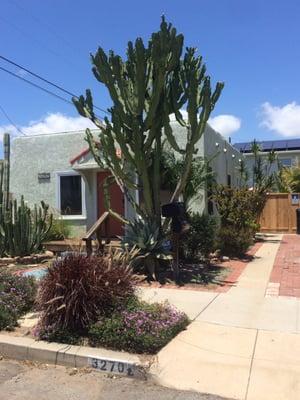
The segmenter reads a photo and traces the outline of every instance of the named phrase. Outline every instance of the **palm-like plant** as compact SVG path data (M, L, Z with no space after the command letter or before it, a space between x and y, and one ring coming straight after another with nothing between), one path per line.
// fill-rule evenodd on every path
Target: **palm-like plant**
M287 167L281 167L279 170L277 182L278 191L283 192L296 193L300 193L300 166L298 165L291 168Z
M249 177L249 171L247 167L246 163L244 159L241 159L238 167L237 168L239 176L239 185L242 187L248 187Z
M265 193L272 189L276 181L276 173L273 169L277 159L277 153L273 150L269 151L265 158L261 153L261 149L258 143L254 140L251 146L251 150L254 156L254 161L252 173L252 183L253 189L261 193Z
M186 186L182 194L184 203L188 206L191 200L197 200L201 195L201 190L213 183L215 179L215 175L210 166L210 162L202 157L195 157L192 162L191 167ZM161 169L162 173L161 179L162 183L162 189L173 191L175 189L184 168L184 159L176 157L173 152L164 151L162 155L161 163L162 163Z

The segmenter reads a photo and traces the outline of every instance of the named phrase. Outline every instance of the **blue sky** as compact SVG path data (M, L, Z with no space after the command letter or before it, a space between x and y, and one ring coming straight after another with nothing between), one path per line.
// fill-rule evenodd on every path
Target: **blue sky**
M127 41L141 35L145 40L159 25L162 12L185 36L185 45L197 47L205 61L213 82L220 80L225 81L225 88L214 112L212 123L227 136L231 136L233 142L257 139L270 139L300 136L300 23L300 0L250 0L231 0L141 1L51 0L2 0L0 20L0 55L7 57L76 93L83 93L86 88L92 88L96 105L105 109L109 104L109 98L105 88L94 79L90 68L89 53L94 52L98 45L124 55ZM12 120L26 133L51 130L60 130L66 127L82 127L82 121L78 121L76 110L71 106L51 97L0 71L0 104ZM0 111L0 132L14 129ZM0 65L18 73L22 73L1 60Z

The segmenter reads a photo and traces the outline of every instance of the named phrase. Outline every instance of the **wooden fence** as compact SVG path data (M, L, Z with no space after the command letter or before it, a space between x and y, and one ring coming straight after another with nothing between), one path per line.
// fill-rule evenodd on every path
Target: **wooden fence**
M269 193L268 196L267 201L260 219L261 232L277 232L296 233L296 209L300 207L299 202L300 194L280 193Z

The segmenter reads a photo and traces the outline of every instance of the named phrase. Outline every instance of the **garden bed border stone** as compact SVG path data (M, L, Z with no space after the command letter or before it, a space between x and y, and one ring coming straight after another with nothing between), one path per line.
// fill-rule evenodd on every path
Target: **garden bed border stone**
M134 365L135 372L132 378L139 379L147 379L147 375L152 361L152 356L146 357L128 353L98 348L83 346L78 346L37 340L30 338L13 336L0 334L0 356L7 358L24 361L31 361L40 362L46 364L51 364L74 368L85 368L90 367L90 358L113 360ZM108 373L106 370L102 372Z
M37 254L33 254L28 256L20 257L4 257L0 258L0 266L7 266L11 264L21 264L25 265L32 264L37 264L50 260L54 258L54 254L50 251L46 251L45 253Z

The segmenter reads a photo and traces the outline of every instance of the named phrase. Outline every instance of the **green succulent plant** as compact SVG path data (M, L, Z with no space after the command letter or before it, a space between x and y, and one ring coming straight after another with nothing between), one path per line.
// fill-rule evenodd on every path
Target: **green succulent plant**
M137 218L126 227L126 234L122 241L123 248L130 249L135 248L139 250L137 256L132 262L133 269L139 270L144 269L146 272L149 278L153 279L157 272L161 260L170 260L173 258L169 248L166 245L166 238L162 233L155 220Z
M126 57L123 58L112 50L107 53L100 46L95 54L91 56L92 70L96 79L108 89L112 102L112 107L108 110L110 117L105 118L104 123L99 119L94 111L92 92L88 89L85 96L76 97L72 99L80 115L90 119L100 130L98 142L88 128L86 138L95 161L103 168L108 168L127 199L134 207L139 216L145 215L155 221L157 225L161 225L161 165L162 153L167 143L177 155L182 157L182 167L169 202L178 200L185 191L188 182L197 145L203 134L208 120L221 94L224 82L217 82L215 88L211 85L211 81L202 58L194 47L184 47L184 37L162 16L160 29L152 34L147 44L140 38L128 43ZM184 128L184 134L180 141L176 137L170 119L174 113L177 122ZM131 191L143 190L143 206L135 201ZM107 199L109 213L124 223L129 223L111 208L109 199ZM182 109L186 109L187 119L183 118ZM119 150L122 152L120 158L116 155Z

